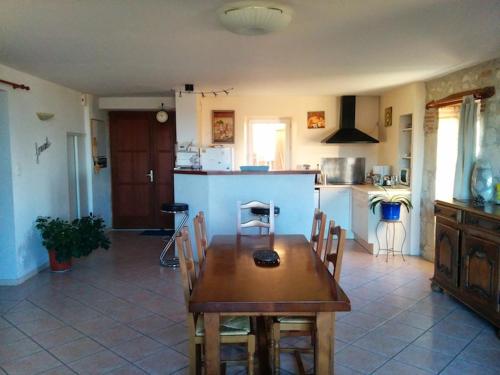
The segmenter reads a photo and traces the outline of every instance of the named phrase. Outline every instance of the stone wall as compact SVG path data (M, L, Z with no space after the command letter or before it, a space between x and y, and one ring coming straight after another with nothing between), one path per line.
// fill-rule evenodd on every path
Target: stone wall
M495 86L496 92L495 96L485 101L481 111L482 123L482 131L481 148L479 157L488 159L492 165L495 183L500 183L500 58L435 79L426 83L426 102L439 99L458 92L489 86ZM437 110L427 110L424 122L425 140L425 149L423 183L421 206L421 217L422 223L421 228L421 254L427 259L434 260L434 238L435 228L433 206L433 202L435 198L435 180L437 145Z

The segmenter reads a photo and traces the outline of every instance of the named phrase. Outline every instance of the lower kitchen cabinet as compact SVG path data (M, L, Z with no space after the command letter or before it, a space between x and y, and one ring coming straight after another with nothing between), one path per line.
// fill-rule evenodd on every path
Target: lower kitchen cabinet
M436 201L435 207L436 225L436 246L434 275L432 284L433 290L438 291L443 289L491 322L497 329L497 336L500 331L500 206L489 206L484 210L462 202L450 202Z
M328 221L330 220L334 220L336 225L339 225L348 232L346 238L352 239L353 237L351 230L351 187L345 187L329 186L320 188L320 208L327 216Z

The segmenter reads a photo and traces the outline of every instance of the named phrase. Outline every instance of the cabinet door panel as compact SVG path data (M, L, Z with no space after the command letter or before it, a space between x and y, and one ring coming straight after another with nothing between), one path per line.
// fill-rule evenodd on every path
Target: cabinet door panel
M498 283L498 257L500 245L494 243L471 235L465 234L462 249L462 268L461 287L464 294L475 303L488 306L492 306L498 311L498 300L499 296Z
M339 225L348 231L348 238L352 238L352 233L350 236L351 224L351 192L350 188L323 188L320 192L320 208L327 216L328 220L334 219L336 225Z
M435 277L438 281L446 284L454 288L458 287L458 276L459 266L458 262L459 256L459 245L460 233L458 229L451 227L437 220L436 227L435 261Z

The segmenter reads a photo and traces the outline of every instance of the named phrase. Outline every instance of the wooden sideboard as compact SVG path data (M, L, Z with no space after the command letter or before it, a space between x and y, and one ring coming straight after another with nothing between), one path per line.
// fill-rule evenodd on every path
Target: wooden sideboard
M434 276L432 282L432 288L435 292L444 290L492 323L497 328L497 337L500 333L500 206L488 205L484 208L476 208L471 204L455 201L451 202L435 201L436 228L435 245L435 259Z

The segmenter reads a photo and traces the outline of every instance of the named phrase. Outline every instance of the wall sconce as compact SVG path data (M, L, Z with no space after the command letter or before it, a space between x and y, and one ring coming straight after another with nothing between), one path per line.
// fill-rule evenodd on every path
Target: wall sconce
M37 112L36 114L40 121L45 121L49 120L54 117L54 115L53 113Z

